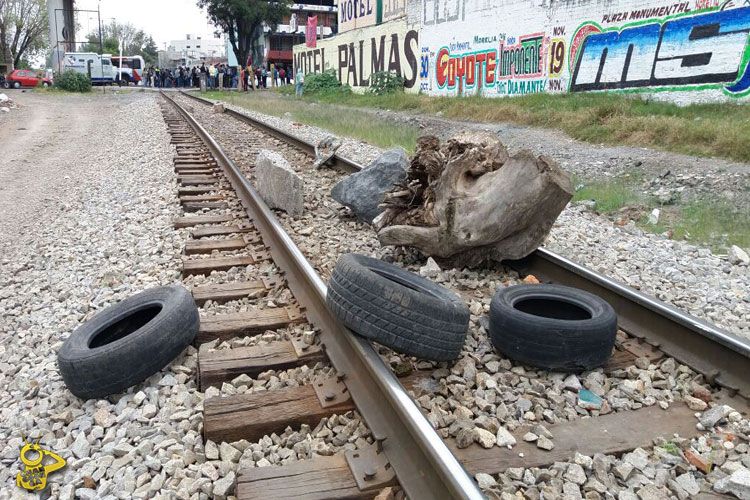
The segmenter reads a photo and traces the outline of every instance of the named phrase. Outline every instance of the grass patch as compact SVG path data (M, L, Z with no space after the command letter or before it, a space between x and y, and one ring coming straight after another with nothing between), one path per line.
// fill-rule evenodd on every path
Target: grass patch
M647 231L659 234L666 232L672 232L672 239L688 241L692 243L706 246L715 251L724 252L733 244L745 248L750 247L750 219L736 206L730 201L722 198L706 198L684 201L678 200L675 204L663 205L653 198L643 195L640 186L642 178L639 172L629 176L617 178L610 181L597 181L586 183L574 194L573 202L593 199L596 203L595 211L617 217L621 210L631 207L634 212L642 214L636 221L639 227ZM648 215L655 207L660 209L659 221L656 225L647 223ZM576 186L581 184L580 179L575 179ZM631 212L622 216L633 216Z
M654 148L699 156L719 156L750 163L750 150L745 141L750 133L750 106L736 103L699 104L682 107L668 103L650 101L640 96L602 93L589 93L554 95L538 94L511 98L461 97L430 97L423 95L397 92L380 96L371 94L327 95L303 96L302 101L417 112L429 114L439 113L449 118L479 122L506 122L562 130L573 138L597 144L626 145ZM282 87L282 91L273 91L277 96L290 90Z
M737 245L743 248L750 247L750 220L735 206L726 200L712 200L705 199L692 201L678 205L665 207L659 223L652 230L658 232L673 231L673 239L684 240L706 245L715 250L726 251L730 245Z
M293 99L257 97L253 93L241 94L234 92L209 92L204 95L210 99L222 100L241 107L274 116L282 116L288 112L294 121L318 127L327 130L336 135L352 137L382 148L403 147L408 153L413 153L417 137L420 135L420 130L412 126L378 118L369 113L355 110L344 110L327 106L323 103L317 103Z
M643 205L645 201L635 186L635 181L631 178L618 178L608 182L604 181L597 181L589 183L583 183L583 187L577 190L572 201L575 202L586 200L592 200L596 202L596 208L597 212L607 214L614 214L624 207ZM580 181L576 178L574 181L578 187Z

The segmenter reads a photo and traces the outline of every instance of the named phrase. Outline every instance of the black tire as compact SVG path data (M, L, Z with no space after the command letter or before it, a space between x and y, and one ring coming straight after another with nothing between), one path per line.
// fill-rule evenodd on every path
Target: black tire
M333 272L327 294L327 302L333 313L349 328L357 334L404 354L437 361L455 360L461 352L468 328L469 312L467 305L456 295L431 281L396 266L376 259L354 254L346 254L339 259Z
M71 392L82 399L99 398L120 392L144 380L166 366L192 342L199 328L199 315L191 293L177 284L148 290L126 299L102 311L76 329L64 343L58 354L58 365L64 381Z
M589 370L602 365L609 359L614 346L617 329L617 315L609 304L597 296L581 290L559 285L535 284L513 286L502 289L493 297L490 307L489 330L492 343L497 350L508 357L523 364L554 370L571 371Z

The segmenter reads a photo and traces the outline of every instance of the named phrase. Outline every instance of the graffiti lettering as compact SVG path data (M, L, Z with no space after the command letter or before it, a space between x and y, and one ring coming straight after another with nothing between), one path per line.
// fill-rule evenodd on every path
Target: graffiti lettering
M571 77L570 90L575 91L627 88L649 86L734 83L724 88L730 93L742 93L750 89L750 76L743 58L750 31L750 7L735 9L681 17L663 22L655 22L623 29L619 31L609 30L598 33L599 29L586 24L579 29L588 29L589 33L585 37L576 58L572 45L570 59L575 62Z
M550 62L549 65L549 76L560 76L561 73L564 66L565 56L565 39L553 39L550 44L549 57Z
M463 92L464 88L473 88L476 84L481 92L482 85L491 86L495 83L497 60L497 53L494 49L490 49L469 54L451 55L448 47L443 47L437 53L435 66L436 80L439 87L452 89L458 86L459 95Z
M507 46L503 43L500 44L500 62L498 72L498 79L519 77L528 78L541 76L544 68L543 55L543 33L533 35L521 36L517 45L513 45Z
M367 16L372 14L375 0L346 0L339 3L339 9L340 23L344 23L349 22L358 18Z
M524 95L528 94L541 93L545 90L547 83L547 79L537 79L535 80L510 80L498 83L498 93L508 95Z
M440 24L465 18L466 5L466 0L423 0L423 12L422 20L424 25L433 25Z

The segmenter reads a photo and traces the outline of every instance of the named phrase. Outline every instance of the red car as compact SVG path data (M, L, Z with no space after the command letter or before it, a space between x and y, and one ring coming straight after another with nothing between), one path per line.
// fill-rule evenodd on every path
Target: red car
M35 72L30 70L23 70L15 69L6 79L5 84L5 88L35 87L39 85L46 87L52 86L52 80L41 77Z

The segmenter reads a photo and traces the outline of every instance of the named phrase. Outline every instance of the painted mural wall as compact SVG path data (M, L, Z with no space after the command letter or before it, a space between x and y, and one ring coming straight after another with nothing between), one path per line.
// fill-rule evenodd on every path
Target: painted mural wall
M394 71L404 78L407 91L417 92L419 87L418 74L419 47L418 32L408 26L405 17L401 19L373 26L351 30L328 39L318 41L315 49L307 48L304 44L294 45L294 69L302 68L304 74L321 72L330 69L334 69L341 83L350 85L355 91L364 91L369 85L370 74L379 71Z
M750 21L750 0L694 0L671 2L636 0L621 1L559 0L548 3L543 0L421 0L419 71L418 89L432 95L467 95L481 93L486 96L512 96L539 93L556 93L606 90L621 92L658 92L681 99L710 100L746 97L750 92L749 47Z
M406 0L338 0L339 24L339 33L343 33L350 30L379 24L397 19L406 15Z

